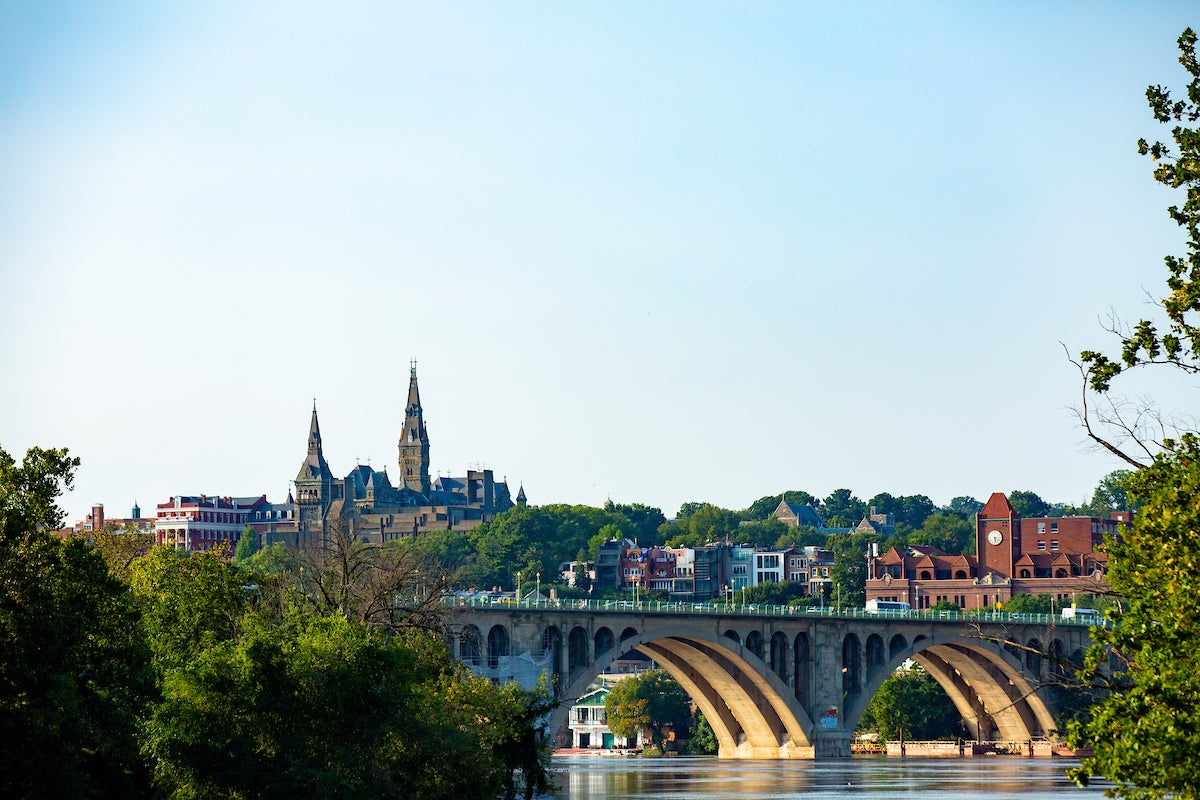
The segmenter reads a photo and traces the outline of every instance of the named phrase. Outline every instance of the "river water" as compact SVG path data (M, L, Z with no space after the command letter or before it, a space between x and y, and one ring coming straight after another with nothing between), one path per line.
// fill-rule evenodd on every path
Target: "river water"
M667 800L760 800L770 798L802 798L810 800L897 798L904 795L921 800L1100 800L1104 786L1078 788L1065 777L1064 770L1076 763L1062 759L1009 757L931 758L860 757L820 761L790 760L768 761L720 760L710 757L650 758L587 755L554 757L553 764L558 790L552 797L573 800Z

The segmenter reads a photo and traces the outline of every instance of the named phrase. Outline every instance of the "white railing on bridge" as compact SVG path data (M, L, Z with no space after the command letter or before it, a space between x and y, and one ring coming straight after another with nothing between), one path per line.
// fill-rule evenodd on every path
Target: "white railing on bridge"
M1055 625L1089 627L1092 623L1079 618L1066 618L1050 614L1012 614L994 611L974 612L927 610L868 612L864 609L716 602L704 603L696 602L566 599L523 599L448 595L442 600L447 606L486 608L496 610L520 609L541 610L553 612L584 611L595 613L625 613L675 615L686 614L721 616L805 618L819 617L927 621L933 620Z

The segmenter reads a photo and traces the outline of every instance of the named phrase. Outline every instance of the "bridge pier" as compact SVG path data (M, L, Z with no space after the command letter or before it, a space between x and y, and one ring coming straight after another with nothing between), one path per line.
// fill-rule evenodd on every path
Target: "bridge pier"
M815 730L813 736L812 758L847 758L851 756L851 732L842 730L831 731L827 730Z

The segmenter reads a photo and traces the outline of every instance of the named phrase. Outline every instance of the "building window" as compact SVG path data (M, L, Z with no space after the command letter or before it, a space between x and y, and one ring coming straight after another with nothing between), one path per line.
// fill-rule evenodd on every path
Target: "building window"
M1050 532L1054 533L1058 533L1058 522L1050 522Z
M1059 542L1056 540L1052 540L1050 547L1051 551L1059 551Z
M1046 523L1042 522L1037 522L1037 533L1041 534L1045 533L1045 527Z
M1046 551L1046 543L1043 539L1042 541L1038 541L1037 546L1038 551Z

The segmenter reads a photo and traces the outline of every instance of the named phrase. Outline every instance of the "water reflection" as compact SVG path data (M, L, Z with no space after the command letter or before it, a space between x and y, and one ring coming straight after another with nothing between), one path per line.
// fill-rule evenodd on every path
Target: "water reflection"
M958 759L869 758L817 761L719 761L714 758L671 758L655 759L587 756L555 757L554 765L559 791L554 797L572 800L625 799L631 800L741 798L749 799L798 798L820 800L853 796L861 800L908 794L919 795L922 800L1067 800L1060 796L1066 793L1071 800L1096 800L1103 795L1103 787L1076 788L1063 774L1071 763L1058 759L1030 759L1011 757L985 757Z

